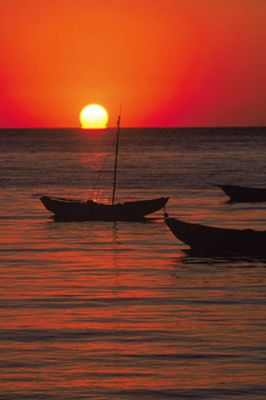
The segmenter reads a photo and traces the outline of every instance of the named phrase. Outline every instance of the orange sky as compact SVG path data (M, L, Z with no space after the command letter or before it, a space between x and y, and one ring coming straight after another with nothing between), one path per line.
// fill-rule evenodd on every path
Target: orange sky
M79 127L79 112L84 105L93 102L103 104L110 112L110 125L114 126L121 103L123 107L122 125L127 126L195 126L266 125L266 0L13 0L0 0L0 80L1 96L0 127Z

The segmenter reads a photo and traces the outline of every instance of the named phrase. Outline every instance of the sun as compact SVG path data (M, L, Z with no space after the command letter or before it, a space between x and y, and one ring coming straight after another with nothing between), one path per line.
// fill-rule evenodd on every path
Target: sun
M81 110L80 115L80 121L82 128L87 129L102 129L107 127L108 119L109 121L109 116L107 110L102 105L96 104L90 104L88 105L87 105Z

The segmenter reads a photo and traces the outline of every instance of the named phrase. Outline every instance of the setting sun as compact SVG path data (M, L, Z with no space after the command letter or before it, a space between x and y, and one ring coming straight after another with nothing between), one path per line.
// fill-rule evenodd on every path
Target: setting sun
M107 110L102 106L98 104L89 104L91 105L87 105L81 110L80 115L80 120L82 128L87 129L102 129L107 127L108 119L109 121L109 116Z

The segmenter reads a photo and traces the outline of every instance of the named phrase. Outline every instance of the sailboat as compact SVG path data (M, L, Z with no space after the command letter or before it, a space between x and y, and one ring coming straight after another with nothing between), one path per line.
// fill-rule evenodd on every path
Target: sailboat
M119 150L120 128L120 122L121 116L119 115L117 122L117 127L115 153L113 180L112 200L111 204L100 203L90 199L85 201L81 200L50 196L43 196L39 198L46 209L53 213L54 219L58 221L137 221L144 220L146 216L159 210L165 206L169 198L165 197L144 200L132 201L120 203L116 203L115 201L117 182L118 156Z

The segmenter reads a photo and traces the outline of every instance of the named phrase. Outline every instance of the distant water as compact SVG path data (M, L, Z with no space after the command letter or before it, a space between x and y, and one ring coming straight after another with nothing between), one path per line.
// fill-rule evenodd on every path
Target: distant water
M1 202L0 259L0 400L38 399L53 400L73 399L114 400L222 399L261 400L266 398L265 363L266 303L265 298L266 262L257 260L195 259L189 257L181 250L187 247L177 241L162 221L162 211L157 214L158 219L149 223L101 222L55 223L38 199L38 195L45 194L110 201L112 176L114 131L88 133L80 130L4 130L0 131ZM170 196L167 213L188 221L231 227L265 229L266 204L228 204L226 196L211 183L227 183L266 187L266 129L121 129L117 201Z

